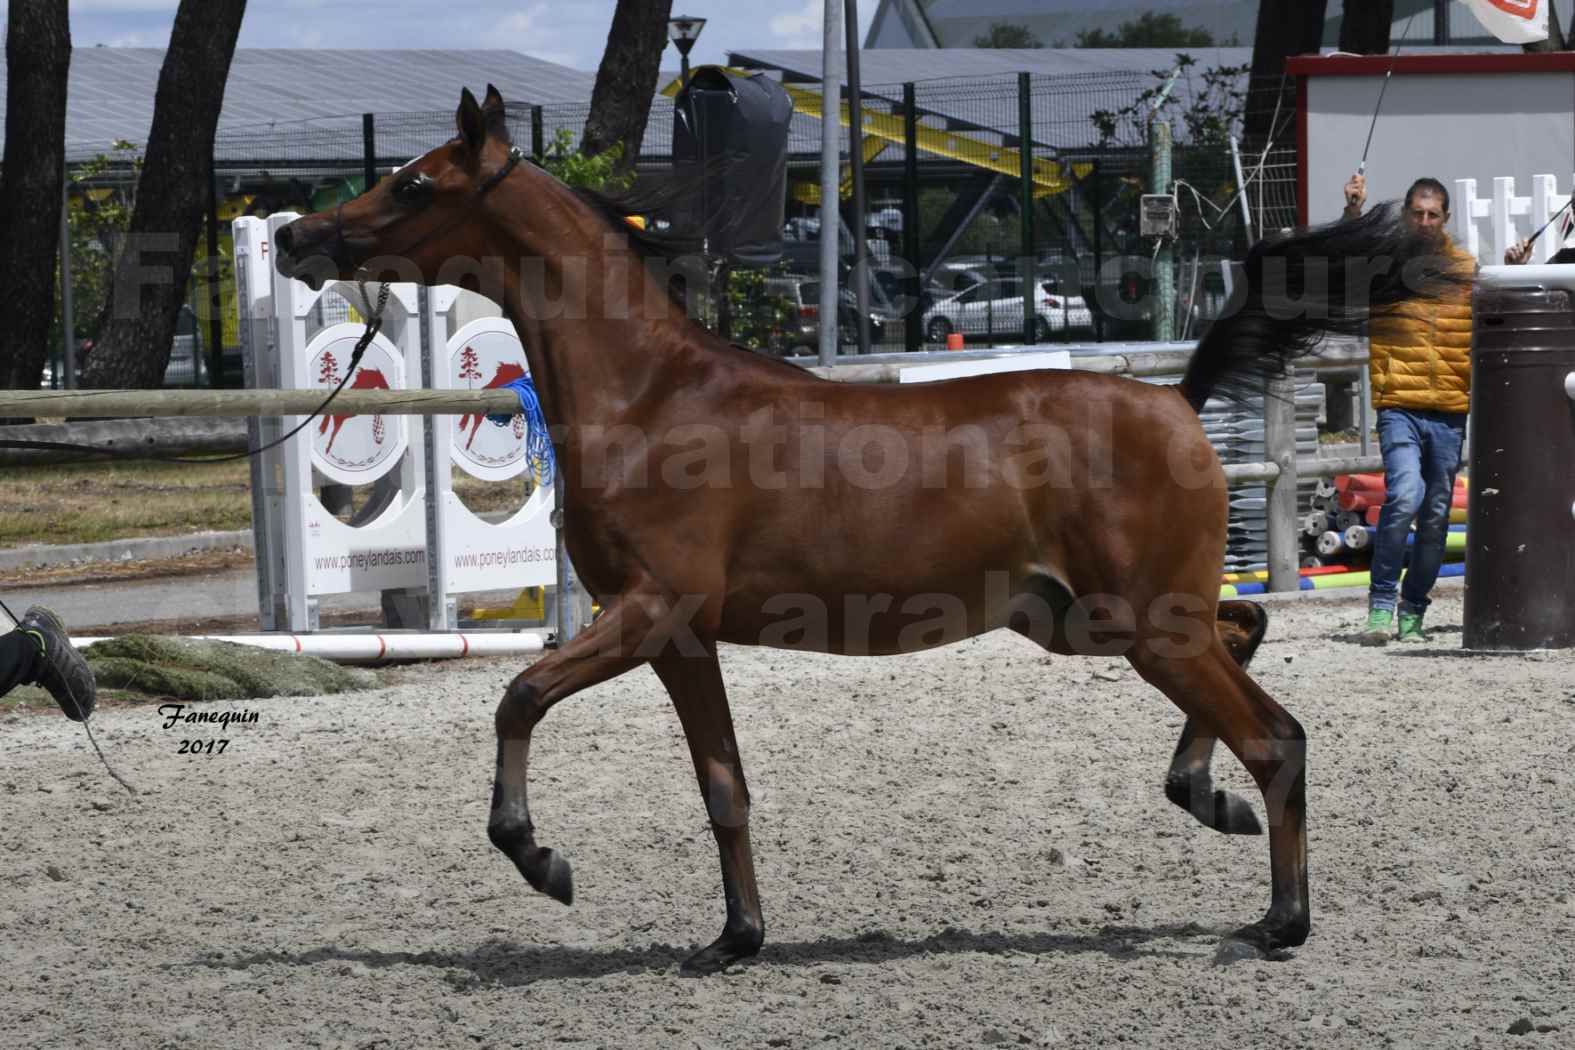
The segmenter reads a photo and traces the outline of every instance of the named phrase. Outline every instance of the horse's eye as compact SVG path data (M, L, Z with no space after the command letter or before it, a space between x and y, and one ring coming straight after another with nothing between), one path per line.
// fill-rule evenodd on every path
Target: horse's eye
M403 205L414 206L425 204L430 197L433 186L432 180L423 174L405 179L395 186L394 193L397 201Z

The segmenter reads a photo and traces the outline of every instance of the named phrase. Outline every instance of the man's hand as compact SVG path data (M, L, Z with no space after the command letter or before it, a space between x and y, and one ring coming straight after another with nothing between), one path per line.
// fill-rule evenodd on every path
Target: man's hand
M1504 254L1504 265L1520 265L1526 263L1531 256L1532 246L1530 239L1523 239L1510 246Z
M1358 216L1366 200L1365 177L1362 173L1353 174L1343 189L1346 203L1345 214L1348 218Z

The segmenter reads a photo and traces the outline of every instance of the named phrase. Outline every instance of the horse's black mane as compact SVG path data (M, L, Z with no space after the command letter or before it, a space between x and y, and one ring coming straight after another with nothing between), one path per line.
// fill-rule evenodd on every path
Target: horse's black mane
M1300 230L1287 236L1258 242L1244 260L1245 294L1235 310L1215 321L1190 361L1180 389L1199 411L1211 394L1239 402L1263 392L1265 379L1280 372L1294 359L1312 352L1327 334L1358 334L1371 315L1410 300L1434 300L1456 293L1471 282L1472 272L1447 252L1447 239L1407 224L1398 204L1390 201L1359 217Z
M641 175L630 188L612 191L601 191L585 188L574 188L573 192L608 221L610 225L627 235L636 251L642 258L672 261L687 257L701 258L705 244L698 228L698 216L692 213L693 184L675 172ZM635 217L645 220L643 228L625 220Z
M627 237L634 252L645 262L675 304L688 309L686 287L690 284L703 285L709 282L713 263L720 261L706 253L699 185L724 173L729 162L725 160L642 174L627 188L609 191L570 187L575 195L608 223L609 227ZM713 234L729 233L713 219L709 227ZM644 220L640 225L628 221L630 217ZM744 221L746 217L738 215L732 221ZM716 210L719 201L710 204Z

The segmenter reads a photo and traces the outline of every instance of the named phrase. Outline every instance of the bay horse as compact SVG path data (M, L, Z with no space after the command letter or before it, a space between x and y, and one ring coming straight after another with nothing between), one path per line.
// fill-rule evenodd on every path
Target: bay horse
M588 628L513 678L496 710L497 753L488 835L534 888L568 905L574 896L568 860L539 843L526 799L532 730L557 702L647 663L672 697L719 850L726 918L720 937L685 960L685 973L708 974L760 951L765 929L749 837L750 799L717 653L720 642L859 655L906 653L1005 627L1058 654L1118 654L1188 716L1164 793L1205 825L1229 835L1262 831L1247 800L1212 788L1208 762L1221 740L1253 776L1266 805L1272 892L1267 914L1229 936L1261 954L1302 944L1309 934L1304 729L1243 670L1267 625L1260 606L1219 600L1227 519L1227 483L1197 414L1210 394L1252 391L1329 329L1353 328L1370 308L1418 294L1397 272L1436 247L1385 211L1260 246L1246 261L1246 300L1204 338L1178 388L1074 371L1018 372L899 387L839 383L729 345L696 324L670 294L670 264L686 247L680 237L622 221L642 212L638 201L569 189L511 146L503 100L490 86L483 104L464 91L454 137L339 209L302 217L276 233L280 273L313 283L350 277L469 284L498 299L521 338L563 475L564 538L579 576L604 609ZM1386 256L1355 295L1316 279L1316 259ZM1277 273L1288 295L1270 293Z

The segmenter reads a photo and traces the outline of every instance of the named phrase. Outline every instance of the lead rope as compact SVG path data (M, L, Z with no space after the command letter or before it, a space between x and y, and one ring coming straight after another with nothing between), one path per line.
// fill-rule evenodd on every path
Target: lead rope
M258 455L282 444L321 416L354 375L364 352L381 330L390 286L386 282L381 285L374 308L366 289L367 283L364 278L356 278L365 317L365 328L354 347L345 375L329 394L306 418L282 436L256 448L249 448L242 452L210 457L165 455L136 449L113 449L68 442L38 441L15 439L0 440L0 448L39 450L67 450L86 451L112 458L121 457L171 462L200 464L228 462Z
M390 283L382 282L377 296L375 307L371 305L365 277L357 277L356 281L365 316L365 329L356 344L344 376L330 394L306 419L279 438L255 449L221 457L201 459L188 457L152 456L132 450L126 451L141 458L151 458L177 462L219 462L255 456L288 440L320 415L343 389L355 372L365 350L381 331L384 313L390 292ZM98 745L85 715L81 722L90 743L108 773L134 797L139 793L110 764ZM507 163L484 182L476 196L483 196L510 174L524 156L515 146L510 151ZM47 449L62 448L91 448L68 443L54 442L0 441L0 447ZM342 201L336 213L336 236L342 239ZM0 599L0 607L14 623L20 624L20 620ZM78 712L82 714L83 706L73 692L71 698ZM96 450L108 454L110 450Z
M77 713L83 715L80 722L94 751L111 777L134 797L140 793L112 767L96 741L91 729L89 715L84 714L84 706L71 687L70 680L65 681ZM21 619L0 599L0 608L20 630Z
M309 416L283 436L256 449L250 449L243 453L211 459L196 459L185 457L156 457L179 462L218 462L253 456L288 440L320 415L341 391L354 373L365 350L380 332L390 289L389 283L382 283L373 308L364 278L357 278L357 284L366 318L364 331L355 346L345 375L331 393ZM134 797L140 793L114 769L98 744L91 728L89 715L83 713L85 708L67 680L66 685L78 714L83 714L80 722L92 748L109 775ZM0 608L18 627L22 620L0 599ZM51 447L67 443L42 442L16 442L15 445Z

